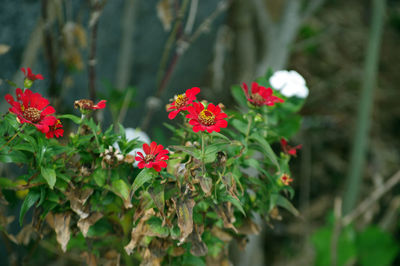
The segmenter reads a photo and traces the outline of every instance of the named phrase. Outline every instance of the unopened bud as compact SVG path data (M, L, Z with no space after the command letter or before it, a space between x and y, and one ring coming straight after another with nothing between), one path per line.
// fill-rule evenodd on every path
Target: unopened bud
M33 81L27 78L25 78L24 82L24 86L25 88L29 88L33 85Z

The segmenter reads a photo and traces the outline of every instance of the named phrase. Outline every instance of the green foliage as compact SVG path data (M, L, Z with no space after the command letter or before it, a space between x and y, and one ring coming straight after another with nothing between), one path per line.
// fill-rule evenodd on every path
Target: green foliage
M356 231L351 225L341 229L337 244L337 265L347 265L351 261L358 261L360 265L364 266L381 265L383 266L392 264L399 251L400 246L392 237L389 233L383 231L379 228L375 226L370 226L360 231ZM333 226L332 223L319 229L313 234L311 240L315 248L316 254L316 266L329 265L331 264L331 253L332 249L331 245L333 230Z
M287 99L287 104L257 107L248 102L240 86L232 86L232 93L241 110L226 110L229 127L218 132L194 132L187 123L177 126L165 125L173 132L176 145L169 146L168 166L160 171L150 168L137 169L133 165L132 150L143 148L142 143L136 139L127 139L124 127L114 122L117 133L111 125L104 132L101 125L94 120L90 110L80 117L69 113L56 117L62 120L68 119L76 125L76 131L65 136L62 142L47 138L33 126L29 124L22 126L13 114L7 114L0 122L0 132L4 137L0 142L0 162L21 166L24 173L17 177L0 177L0 186L5 195L16 195L23 199L19 221L22 226L25 215L30 208L35 207L34 224L43 224L53 230L46 230L44 237L56 241L70 252L90 252L102 260L109 250L151 265L153 258L174 265L205 265L206 257L216 258L224 254L228 243L246 223L251 223L252 213L257 213L266 220L270 220L270 211L279 206L295 215L299 213L284 194L293 196L293 191L288 184L282 184L281 175L290 175L289 166L290 156L281 152L276 144L280 138L293 135L298 129L301 119L296 113L302 105L302 101ZM125 94L111 95L109 102L115 119L119 114L112 101L124 102ZM268 86L267 78L263 78L259 80ZM5 197L10 203L13 197ZM145 160L155 160L150 156ZM50 232L57 236L52 238Z

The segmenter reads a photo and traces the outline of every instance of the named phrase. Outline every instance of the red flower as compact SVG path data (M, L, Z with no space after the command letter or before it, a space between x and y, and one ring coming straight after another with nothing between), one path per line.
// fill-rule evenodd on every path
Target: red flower
M289 186L292 181L293 183L293 179L289 176L285 174L283 174L280 178L281 181L284 185Z
M294 147L288 145L287 141L283 138L280 140L283 152L285 153L296 157L297 155L297 150L302 148L302 146L301 144Z
M21 70L24 74L26 79L28 79L32 81L34 81L38 79L42 80L45 78L40 74L33 74L31 70L31 68L27 67L25 71L25 68L21 68Z
M162 167L163 168L167 167L167 162L165 161L169 159L168 153L169 153L161 144L157 145L157 143L153 141L150 145L150 146L146 143L143 144L143 151L144 151L146 155L144 156L141 152L137 152L138 157L136 155L135 160L139 162L138 164L138 168L141 169L145 167L148 168L153 168L158 172L160 172Z
M46 134L46 138L50 138L57 137L55 138L61 137L63 136L64 130L62 129L62 125L59 119L57 119L54 124L49 126L49 130Z
M178 95L175 100L170 106L167 110L171 110L168 116L169 119L174 119L179 112L182 111L187 110L187 108L195 99L196 101L196 95L200 92L200 88L196 87L192 87L194 88L189 89L183 94Z
M13 106L9 109L10 112L16 114L21 124L25 123L29 123L34 125L40 132L45 133L49 132L49 126L54 125L57 119L53 116L49 116L55 112L55 110L52 106L48 106L49 102L48 100L44 98L38 93L32 93L32 90L26 89L24 93L20 88L16 88L17 101L14 101L14 97L9 94L6 95L5 98L8 103Z
M215 106L213 103L209 103L206 109L202 103L194 102L192 106L187 106L187 111L190 113L186 115L186 118L189 118L189 124L193 126L193 132L203 131L207 130L208 134L214 131L220 132L220 128L226 128L228 123L224 118L227 118L227 114L222 112L219 106Z
M79 108L82 110L91 110L102 109L106 107L106 100L102 100L100 101L95 105L93 101L88 99L82 99L74 102L74 104L75 108Z
M251 90L251 94L249 94L248 88L246 83L243 83L242 88L246 96L247 100L251 103L256 106L261 106L265 105L272 106L277 102L284 102L284 100L278 97L273 95L273 91L271 88L267 88L259 85L255 82L253 82L252 85Z

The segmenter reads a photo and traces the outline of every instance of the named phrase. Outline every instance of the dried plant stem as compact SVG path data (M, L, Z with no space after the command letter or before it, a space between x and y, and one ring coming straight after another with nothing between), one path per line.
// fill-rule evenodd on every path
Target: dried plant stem
M400 183L400 169L396 174L391 177L385 184L379 187L374 191L372 192L370 196L363 201L351 212L343 217L342 222L343 226L346 226L353 222L355 219L364 213L377 201L391 189L397 184Z
M347 181L344 198L344 214L348 214L353 209L357 202L361 185L361 178L365 163L365 155L368 143L368 134L371 123L371 116L373 104L373 92L376 85L378 65L380 46L382 35L386 2L385 0L372 0L372 22L368 45L366 54L366 58L364 68L364 74L362 78L362 84L361 99L358 108L356 130L350 161L350 168L347 177Z

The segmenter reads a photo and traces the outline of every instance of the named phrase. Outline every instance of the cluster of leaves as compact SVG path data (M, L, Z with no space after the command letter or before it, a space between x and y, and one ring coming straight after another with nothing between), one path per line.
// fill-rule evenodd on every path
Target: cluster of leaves
M1 177L0 182L2 202L14 203L23 198L19 220L19 224L32 229L26 239L38 237L57 241L64 252L78 252L100 262L119 261L121 255L128 260L137 260L144 264L203 265L208 261L224 261L227 256L227 244L234 238L243 244L247 234L257 233L258 229L252 218L257 214L266 220L277 217L277 205L297 214L288 197L293 197L293 190L281 177L290 175L288 165L291 155L281 151L277 154L270 145L284 138L288 138L298 130L300 118L296 113L303 104L303 99L290 98L273 106L256 106L249 103L240 87L234 86L231 91L238 104L236 110L226 110L228 126L219 132L194 132L191 125L185 119L180 126L165 125L174 132L177 145L169 147L169 158L167 167L158 172L152 168L139 169L133 166L134 158L130 154L133 150L142 148L142 143L136 139L127 139L122 125L115 130L112 125L105 130L87 113L79 117L71 114L56 116L61 120L69 119L78 126L76 133L71 133L60 140L48 138L32 126L22 127L13 113L7 113L0 121L0 162L10 164L9 168L19 174L17 178ZM0 229L12 242L21 243L18 237L8 233L7 229L12 219L1 214ZM30 208L34 209L31 222L27 225L24 218ZM259 84L269 86L266 77L258 80Z

